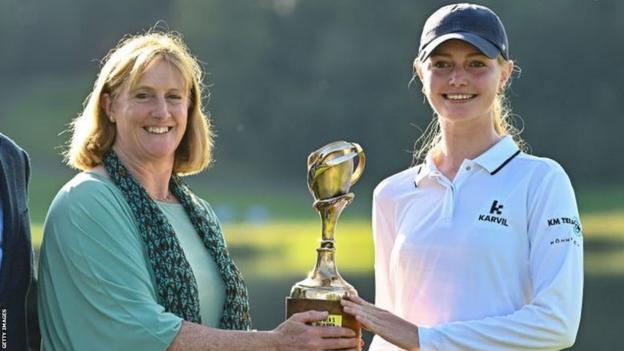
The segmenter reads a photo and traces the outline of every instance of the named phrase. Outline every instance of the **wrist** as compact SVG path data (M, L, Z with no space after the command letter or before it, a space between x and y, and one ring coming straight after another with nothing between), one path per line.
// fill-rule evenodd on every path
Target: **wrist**
M407 351L420 351L420 344L419 329L416 325L411 325L409 329L404 329L400 336L392 342L394 345L399 347Z
M414 338L411 343L411 347L407 350L412 351L420 351L420 344L419 327L415 325L415 329Z
M260 331L253 334L260 339L264 341L263 343L265 347L263 349L270 351L280 351L280 340L279 333L275 331Z

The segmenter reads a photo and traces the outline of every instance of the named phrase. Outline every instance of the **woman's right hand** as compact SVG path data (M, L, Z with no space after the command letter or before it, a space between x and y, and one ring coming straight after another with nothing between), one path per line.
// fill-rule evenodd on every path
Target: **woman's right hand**
M308 323L324 320L328 317L328 312L310 311L295 314L272 331L276 336L274 341L275 349L279 351L332 350L338 349L343 350L356 350L361 341L355 338L355 332L349 328L324 326L320 327L310 326Z
M379 308L357 296L344 297L341 301L344 312L355 316L357 321L361 323L362 327L374 333L389 342L405 350L415 351L420 350L420 343L418 333L418 327L410 322L386 310Z

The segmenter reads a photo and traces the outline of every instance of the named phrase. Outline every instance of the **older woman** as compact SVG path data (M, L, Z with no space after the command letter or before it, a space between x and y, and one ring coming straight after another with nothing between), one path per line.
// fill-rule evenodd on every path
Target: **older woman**
M294 316L271 332L251 332L247 291L240 273L228 254L217 218L208 203L193 194L179 176L202 171L211 160L212 137L207 118L202 111L202 71L180 38L170 33L148 33L123 40L107 57L82 114L73 122L71 145L66 155L67 164L82 171L59 191L48 212L41 251L39 303L44 350L307 350L354 348L358 342L348 328L314 327L305 324L326 318L326 313L312 311Z

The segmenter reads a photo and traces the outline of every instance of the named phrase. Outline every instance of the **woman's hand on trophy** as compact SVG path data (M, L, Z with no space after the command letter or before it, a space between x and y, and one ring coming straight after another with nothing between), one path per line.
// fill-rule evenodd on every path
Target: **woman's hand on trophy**
M348 328L328 326L319 327L308 324L324 320L328 317L328 312L310 311L305 312L296 313L280 325L273 331L276 335L275 342L275 350L283 351L320 350L356 350L361 341L355 338L355 332Z
M362 324L362 327L380 336L389 342L401 348L411 351L416 351L420 349L419 345L418 330L417 326L385 310L381 309L357 296L351 296L342 299L341 302L344 312L355 316L356 320Z

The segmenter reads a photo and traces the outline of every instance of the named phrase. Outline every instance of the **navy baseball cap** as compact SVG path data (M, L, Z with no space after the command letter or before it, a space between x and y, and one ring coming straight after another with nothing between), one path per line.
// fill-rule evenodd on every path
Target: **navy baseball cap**
M509 57L508 38L504 27L500 19L493 11L486 7L467 3L459 3L442 7L432 14L425 23L421 37L418 57L421 62L426 60L437 46L450 39L458 39L470 43L491 59L495 59L500 53L507 61Z

